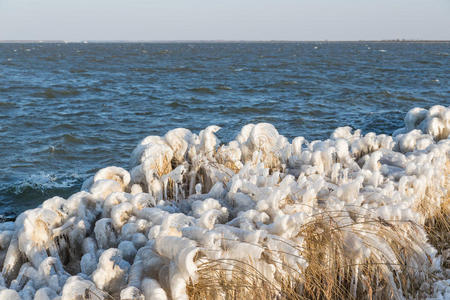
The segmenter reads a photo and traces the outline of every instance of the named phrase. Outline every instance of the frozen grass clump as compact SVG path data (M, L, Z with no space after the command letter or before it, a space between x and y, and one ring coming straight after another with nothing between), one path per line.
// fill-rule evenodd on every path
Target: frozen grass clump
M211 125L197 134L182 128L171 130L163 136L150 136L143 139L131 154L130 168L108 167L100 170L83 184L82 190L66 199L54 196L37 208L22 213L14 222L0 223L0 299L274 299L364 299L445 298L449 296L450 260L449 234L450 130L450 108L435 106L427 110L415 107L405 116L405 127L390 135L360 132L349 127L337 128L328 140L308 141L301 136L289 141L270 124L265 123L245 125L232 142L220 145L215 133L221 128Z

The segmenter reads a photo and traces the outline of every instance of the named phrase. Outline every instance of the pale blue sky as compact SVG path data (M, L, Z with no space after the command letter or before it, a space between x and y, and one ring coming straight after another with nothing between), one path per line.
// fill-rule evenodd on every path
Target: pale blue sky
M20 39L49 40L53 39L74 41L85 40L326 40L394 39L398 38L415 39L450 39L450 0L244 0L78 0L0 0L0 40Z

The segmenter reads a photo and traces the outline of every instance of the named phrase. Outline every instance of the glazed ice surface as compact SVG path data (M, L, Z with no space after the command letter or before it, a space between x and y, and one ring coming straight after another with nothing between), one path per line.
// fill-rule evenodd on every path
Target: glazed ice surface
M313 262L306 251L311 235L322 233L323 227L309 228L310 224L333 222L339 229L343 258L356 265L370 261L381 265L371 279L354 267L349 291L355 296L367 287L367 280L385 280L388 291L375 292L380 298L384 292L395 298L414 297L398 278L399 274L406 274L409 284L426 283L432 288L421 290L445 298L447 281L435 279L445 275L440 256L430 243L422 224L440 210L443 201L447 201L448 169L450 154L450 107L434 106L428 109L414 108L405 116L405 127L395 132L393 136L370 133L362 136L360 131L347 127L337 128L328 140L309 142L302 137L294 138L291 143L269 123L249 124L244 126L233 141L221 146L215 135L219 126L209 126L197 135L184 128L173 129L162 136L148 136L132 151L130 170L113 166L102 169L84 183L81 191L65 199L53 196L37 208L25 211L15 221L0 224L0 260L2 267L0 299L76 299L90 295L102 299L110 296L123 299L188 299L187 285L196 285L202 266L209 262L222 262L226 280L232 280L235 266L227 260L245 262L282 292L280 278L286 278L300 286L305 282L305 273ZM409 249L400 254L399 246Z

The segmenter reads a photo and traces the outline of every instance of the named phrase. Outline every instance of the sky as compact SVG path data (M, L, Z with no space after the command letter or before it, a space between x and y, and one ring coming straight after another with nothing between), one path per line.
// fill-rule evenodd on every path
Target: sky
M301 41L318 40L372 40L397 39L450 40L450 0L258 0L0 0L0 40L64 40L71 41L94 40L146 40L150 41L189 40L297 40Z

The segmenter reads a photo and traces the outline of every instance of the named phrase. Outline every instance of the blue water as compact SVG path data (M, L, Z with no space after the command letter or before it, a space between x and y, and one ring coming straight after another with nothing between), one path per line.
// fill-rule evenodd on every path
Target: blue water
M0 44L0 218L10 218L25 209L35 206L50 196L57 195L67 196L79 188L82 181L101 167L112 165L128 167L129 154L139 140L148 135L161 135L174 127L183 127L198 131L211 124L222 126L218 134L222 141L231 140L243 124L259 122L272 122L281 133L290 138L301 135L311 140L327 138L335 127L348 125L361 129L365 132L390 133L402 125L403 116L412 106L428 107L435 104L450 105L450 43L356 43L181 43L159 44L132 43L110 44Z

